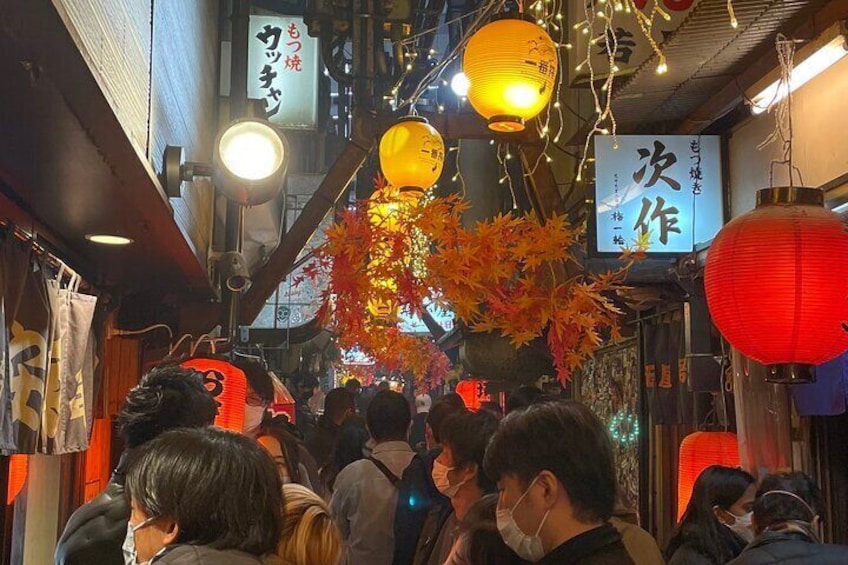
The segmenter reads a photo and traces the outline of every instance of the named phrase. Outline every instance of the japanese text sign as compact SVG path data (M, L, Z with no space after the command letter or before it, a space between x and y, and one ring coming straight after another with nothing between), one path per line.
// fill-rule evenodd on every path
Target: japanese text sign
M640 27L639 19L634 11L614 11L611 29L606 31L604 18L596 17L591 30L587 24L579 24L586 20L586 10L597 12L603 8L603 4L592 0L568 0L568 21L575 23L569 30L569 43L573 46L568 52L570 75L570 83L585 82L589 77L589 65L587 61L587 49L591 41L591 64L596 75L605 76L609 71L609 50L614 49L614 63L619 69L617 74L627 74L634 71L654 54L653 48ZM700 0L656 0L657 5L668 15L668 20L656 13L653 18L653 37L660 43L665 35L676 30ZM654 3L646 0L635 0L635 7L649 18Z
M630 246L641 233L650 233L650 253L691 253L696 244L711 240L723 224L722 189L720 157L720 140L718 136L685 136L659 135L617 136L618 148L613 148L614 138L608 135L595 136L596 166L596 192L597 248L599 252L620 252L622 247Z
M248 97L255 99L265 99L269 121L285 129L315 129L317 125L317 110L319 67L320 60L318 39L307 36L307 27L299 17L251 16L248 52Z

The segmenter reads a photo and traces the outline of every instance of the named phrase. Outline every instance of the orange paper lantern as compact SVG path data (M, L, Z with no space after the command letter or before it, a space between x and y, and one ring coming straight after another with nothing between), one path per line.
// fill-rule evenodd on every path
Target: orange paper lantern
M557 48L548 33L535 23L520 19L501 19L488 24L476 32L470 39L464 52L462 67L470 83L468 99L475 111L488 120L489 128L495 131L506 132L524 131L526 122L540 113L546 106L552 97L558 70Z
M380 141L379 150L380 165L384 175L389 184L400 189L414 197L423 195L423 191L433 185L440 177L444 165L445 151L443 139L436 129L429 125L426 119L416 116L404 117L384 133Z
M15 500L22 490L27 480L28 466L28 456L23 454L14 454L9 457L7 489L7 504L11 505Z
M190 368L202 373L205 386L213 395L218 405L218 414L213 422L216 426L240 433L243 431L245 411L247 396L247 380L243 371L227 361L207 358L193 358L182 363L183 367Z
M479 410L483 402L491 401L491 396L487 391L487 381L480 379L467 379L459 382L456 387L456 393L460 395L468 409L474 411Z
M685 437L681 443L679 454L678 492L678 521L681 519L690 500L694 484L700 474L707 468L713 465L720 465L728 467L740 467L737 437L735 433L727 432L695 432Z

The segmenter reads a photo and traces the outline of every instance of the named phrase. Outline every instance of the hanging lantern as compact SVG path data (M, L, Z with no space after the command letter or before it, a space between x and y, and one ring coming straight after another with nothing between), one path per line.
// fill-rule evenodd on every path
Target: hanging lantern
M491 401L491 396L488 392L488 382L481 379L474 378L462 380L456 385L456 392L463 400L467 409L474 411L478 411L484 402Z
M690 500L694 484L701 473L707 468L713 465L720 465L728 467L740 467L737 436L733 432L695 432L685 437L681 443L679 455L678 490L678 521L681 519Z
M391 186L398 187L401 193L408 192L415 197L423 196L425 190L435 184L441 175L445 156L445 149L443 139L437 130L428 124L426 119L416 116L404 117L384 133L380 141L379 150L380 165L386 179Z
M556 45L546 31L534 23L521 19L502 19L490 23L478 30L467 43L463 58L463 69L470 82L468 99L475 111L487 119L490 129L501 132L515 132L524 130L526 121L538 115L546 106L552 97L558 70L558 61Z
M404 203L400 196L399 191L391 186L376 190L370 198L367 204L367 211L369 222L374 226L379 226L389 232L395 232L399 225L399 213Z
M28 471L28 456L24 454L13 454L9 457L8 468L7 493L7 505L13 504L18 495L22 492L23 488L26 483Z
M193 358L182 363L183 367L193 369L201 373L206 387L212 394L218 406L218 413L214 422L215 426L227 429L239 433L243 432L246 401L247 401L247 380L243 371L234 365L224 360L209 358Z
M767 381L785 383L814 381L812 367L830 360L848 350L848 336L841 324L848 320L848 236L844 225L836 214L823 208L823 193L817 189L789 187L762 189L758 194L756 209L729 222L716 236L709 250L705 272L705 285L709 309L714 323L732 346L745 355L767 366Z

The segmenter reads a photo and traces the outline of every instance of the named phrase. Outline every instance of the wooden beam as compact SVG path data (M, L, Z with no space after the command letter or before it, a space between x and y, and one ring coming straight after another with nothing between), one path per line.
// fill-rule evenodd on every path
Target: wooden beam
M240 320L243 325L251 324L261 310L265 302L276 290L280 283L287 275L302 250L328 212L333 209L336 203L367 158L375 144L375 137L367 133L371 130L367 122L368 118L357 118L360 123L358 127L363 133L348 141L341 154L332 166L316 191L309 200L264 267L254 275L251 287L242 298Z
M552 170L544 154L544 146L537 144L521 145L519 150L523 168L527 175L525 178L528 197L534 210L540 219L550 218L554 213L562 215L564 211L563 202Z

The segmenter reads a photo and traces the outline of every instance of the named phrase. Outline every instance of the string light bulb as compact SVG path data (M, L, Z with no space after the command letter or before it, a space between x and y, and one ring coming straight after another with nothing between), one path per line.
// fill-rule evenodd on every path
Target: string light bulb
M666 61L664 57L661 57L659 63L656 68L656 73L660 75L666 74L668 70L668 67Z

